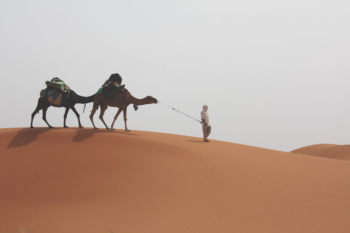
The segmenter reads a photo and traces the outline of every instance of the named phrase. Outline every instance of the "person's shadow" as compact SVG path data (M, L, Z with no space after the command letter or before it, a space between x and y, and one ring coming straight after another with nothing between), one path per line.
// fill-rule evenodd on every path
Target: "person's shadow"
M57 129L47 128L25 128L17 131L17 134L9 144L7 147L8 148L14 148L28 145L33 142L37 139L38 134L41 134L47 132L51 130L55 130Z
M89 128L85 129L85 128L80 129L80 128L76 130L76 133L72 140L74 142L81 142L89 138L98 133L115 134L121 134L133 136L140 136L137 134L135 134L128 132L127 133L123 130L115 130L97 129Z
M200 143L204 143L204 141L202 140L187 140L187 142L191 142Z

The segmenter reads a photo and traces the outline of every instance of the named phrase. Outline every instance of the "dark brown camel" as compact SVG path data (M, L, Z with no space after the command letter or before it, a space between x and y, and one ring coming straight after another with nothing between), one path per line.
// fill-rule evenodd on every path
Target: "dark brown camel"
M96 111L99 107L100 105L101 109L101 112L99 117L107 129L109 129L105 122L103 118L104 113L108 106L112 107L116 107L119 108L119 109L115 117L111 126L111 130L114 130L113 127L116 120L121 112L122 110L124 114L125 130L126 132L130 132L127 127L127 107L131 104L138 105L142 105L156 103L158 102L154 97L148 96L142 99L138 99L132 96L127 89L123 89L123 91L118 93L115 97L107 97L104 95L100 94L96 94L95 99L94 97L94 102L92 111L90 115L90 118L94 128L97 129L93 121L93 117Z
M65 106L57 106L50 104L47 98L39 98L37 106L34 112L32 113L31 118L31 128L35 128L33 126L33 120L35 115L42 109L43 111L43 117L42 119L46 122L49 127L50 128L54 128L47 122L46 117L46 112L48 108L48 107L52 106L57 107L64 107L66 108L64 116L64 128L68 128L66 125L66 120L68 113L68 112L71 108L78 118L79 126L80 128L84 127L81 124L80 120L80 116L79 114L74 107L76 103L83 103L81 104L93 102L94 98L96 94L93 95L88 97L84 97L80 96L73 91L70 91L69 97L66 101L64 105Z

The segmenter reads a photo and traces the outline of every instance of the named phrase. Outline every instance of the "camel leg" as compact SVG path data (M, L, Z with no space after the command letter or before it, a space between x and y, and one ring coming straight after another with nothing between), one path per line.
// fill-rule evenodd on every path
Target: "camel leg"
M127 125L127 109L126 107L123 111L124 115L125 129L126 132L130 132L130 130L128 130Z
M115 122L122 110L121 108L119 109L118 110L118 111L115 117L114 118L113 122L111 126L111 130L116 130L112 128L115 126L114 125Z
M42 119L46 122L49 127L50 128L54 128L47 122L46 117L46 112L49 106L44 106L43 109L43 115Z
M100 116L99 117L101 121L102 121L106 128L106 129L110 129L109 128L106 124L103 118L103 116L105 112L105 110L106 110L108 106L106 105L102 106L104 105L100 105L101 109Z
M68 113L70 109L71 108L67 107L66 108L64 116L64 128L68 128L66 125L66 120Z
M31 126L29 127L34 128L33 125L33 120L36 114L39 113L39 112L42 108L42 104L40 100L40 98L39 98L37 106L33 113L31 115Z
M92 111L90 115L90 119L93 125L94 129L97 129L99 128L96 128L93 120L93 117L95 113L99 107L99 104L95 102L94 102Z
M83 128L83 126L81 124L80 120L80 116L78 112L76 110L74 106L72 107L71 108L76 115L78 119L79 127L79 128Z

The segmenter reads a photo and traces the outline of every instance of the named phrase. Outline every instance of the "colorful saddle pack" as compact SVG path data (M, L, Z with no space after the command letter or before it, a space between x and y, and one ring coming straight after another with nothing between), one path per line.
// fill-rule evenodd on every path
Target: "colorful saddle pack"
M106 80L104 84L103 84L101 88L99 88L96 94L101 94L107 97L112 97L110 98L116 97L119 93L124 91L124 89L125 85L116 84L116 82L108 79L109 80Z
M69 94L71 89L64 83L64 81L58 78L54 78L50 81L46 81L47 88L42 90L40 94L41 98L47 99L49 103L55 106L62 106L64 105L66 100L69 98Z

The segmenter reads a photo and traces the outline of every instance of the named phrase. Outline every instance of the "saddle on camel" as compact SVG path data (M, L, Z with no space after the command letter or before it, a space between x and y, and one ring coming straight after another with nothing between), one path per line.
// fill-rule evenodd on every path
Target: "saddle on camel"
M125 85L121 85L122 81L122 77L117 73L116 73L114 74L113 74L109 77L98 91L97 94L102 94L107 97L115 97L119 94L117 93L124 91L124 89Z
M65 82L57 77L55 77L50 81L46 81L47 88L42 90L40 94L41 97L48 100L50 104L51 104L58 107L64 105L69 96L71 90L70 90L69 86L66 85Z
M113 107L117 107L119 109L115 117L111 126L111 130L114 130L113 126L120 113L122 112L124 113L124 117L125 131L129 132L127 125L127 107L131 104L133 104L135 110L137 110L139 105L152 104L156 104L158 101L154 98L152 96L148 96L142 99L139 99L132 96L128 90L124 88L126 85L121 85L122 79L120 75L116 73L111 75L110 77L102 86L98 91L94 99L93 107L92 111L90 115L90 119L92 123L94 128L97 129L93 121L93 117L96 111L100 106L101 110L99 117L107 129L109 129L105 122L103 118L104 113L108 106Z
M46 81L47 88L42 90L40 93L40 98L38 99L38 103L36 108L31 116L31 128L33 128L33 122L35 115L39 113L40 110L43 110L43 116L42 118L49 127L54 128L46 121L46 112L49 106L60 107L65 107L66 109L64 116L64 127L67 128L66 124L66 120L69 110L72 109L78 119L79 127L82 128L80 120L80 116L74 107L76 103L80 103L84 104L88 103L93 102L94 98L96 94L88 97L84 97L77 94L66 85L64 81L56 77L50 81Z

